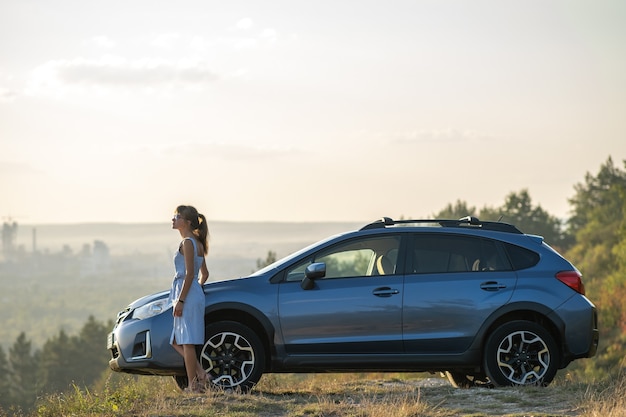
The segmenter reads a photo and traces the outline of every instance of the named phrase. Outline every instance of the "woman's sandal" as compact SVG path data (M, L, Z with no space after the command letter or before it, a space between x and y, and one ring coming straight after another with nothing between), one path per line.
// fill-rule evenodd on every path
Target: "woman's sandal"
M194 380L191 385L187 387L183 390L185 394L186 393L195 394L200 394L204 393L206 389L204 385Z
M213 377L209 374L203 371L201 371L196 377L196 382L199 386L201 389L205 390L209 388L212 380L213 380Z

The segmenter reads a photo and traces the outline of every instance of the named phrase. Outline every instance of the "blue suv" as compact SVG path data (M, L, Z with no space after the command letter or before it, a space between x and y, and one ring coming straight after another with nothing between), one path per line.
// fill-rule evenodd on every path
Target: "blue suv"
M469 217L458 220L393 220L386 217L357 230L322 240L243 278L207 283L203 288L206 296L204 345L197 347L201 364L216 386L249 391L266 372L367 372L380 371L443 372L455 387L530 385L548 385L559 369L564 368L573 360L595 356L598 343L597 308L586 298L580 272L538 236L524 234L512 225ZM112 355L111 370L136 374L173 376L181 388L187 385L182 357L168 344L172 326L172 313L167 291L137 299L119 314L107 344Z

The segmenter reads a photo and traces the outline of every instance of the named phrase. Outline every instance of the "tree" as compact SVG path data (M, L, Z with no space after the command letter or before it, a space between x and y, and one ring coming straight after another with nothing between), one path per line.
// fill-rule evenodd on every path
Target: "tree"
M90 316L78 335L70 337L61 329L59 334L46 342L42 351L42 365L46 392L51 393L63 392L73 384L88 386L95 382L107 368L109 356L103 346L108 330L112 327L112 323L108 326L96 321L94 317Z
M277 255L275 251L269 250L265 260L257 259L257 269L260 269L273 263L277 261Z
M594 176L587 172L585 176L585 182L576 184L574 188L576 192L575 196L570 199L569 203L573 206L572 215L569 220L568 223L570 233L575 234L582 229L586 228L590 220L600 213L604 218L601 220L616 220L621 218L621 198L610 190L622 188L626 185L626 172L621 170L614 165L611 157L609 157L605 164L601 165L598 175ZM626 167L626 161L624 163Z
M576 239L576 244L569 254L573 259L577 259L578 263L590 280L601 279L616 270L618 260L613 251L622 237L619 231L624 219L623 208L626 203L624 192L626 188L626 172L620 170L613 165L612 158L608 159L601 167L596 177L587 172L585 182L575 185L576 195L568 201L573 205L572 215L568 222L568 232Z
M80 375L80 367L76 365L75 354L76 350L75 341L68 337L64 330L60 330L59 335L50 339L44 344L42 351L42 368L46 392L51 393L62 392L70 387L75 378Z
M6 354L1 345L0 347L0 415L2 415L2 410L8 408L12 404L10 391L9 366Z
M36 400L36 396L40 388L38 367L39 355L37 351L33 354L31 351L31 341L26 339L26 335L23 331L9 350L9 365L11 382L10 387L10 396L14 405L26 410L31 408Z
M75 339L74 346L75 352L74 359L78 368L73 380L89 386L94 383L108 367L108 363L110 356L108 352L103 347L103 341L106 341L106 337L113 325L111 321L106 325L95 320L94 316L90 316L82 328L79 334Z
M544 237L545 241L552 245L562 248L568 244L564 234L561 229L561 221L556 217L549 214L539 205L533 206L531 197L527 189L523 189L518 193L512 192L506 196L504 205L496 209L483 208L480 213L480 218L484 220L488 219L499 220L500 218L505 222L513 224L525 233L539 235Z
M437 213L433 215L434 218L439 219L459 219L468 216L472 216L476 217L478 214L475 207L469 207L465 201L457 200L455 204L450 203L443 209Z
M567 246L569 242L561 228L561 222L558 218L547 213L540 205L534 206L528 190L524 189L517 193L513 192L507 195L504 204L498 208L484 207L478 213L475 207L468 205L465 201L457 200L455 204L449 204L443 209L434 215L435 218L444 219L458 219L470 215L485 221L502 221L513 224L525 233L543 236L548 243L562 249Z
M597 175L586 173L585 182L575 185L576 194L570 201L573 207L572 215L568 223L568 231L575 239L575 244L567 254L567 258L571 260L583 273L587 296L597 305L599 313L600 345L595 361L589 363L583 363L579 365L587 374L610 371L620 369L620 362L624 360L623 346L626 341L626 313L623 307L626 303L626 172L615 167L610 157L601 167ZM623 368L626 363L621 363Z

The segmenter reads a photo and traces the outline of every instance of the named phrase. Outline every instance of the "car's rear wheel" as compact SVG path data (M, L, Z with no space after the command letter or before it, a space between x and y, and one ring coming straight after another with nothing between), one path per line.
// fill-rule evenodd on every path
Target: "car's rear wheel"
M265 352L263 344L255 332L241 323L230 321L222 321L206 325L205 336L206 341L200 352L200 361L203 368L207 373L213 385L226 389L234 389L247 392L254 387L261 377L265 367Z
M490 381L497 386L528 385L540 385L545 386L550 383L556 374L559 358L559 354L556 342L550 333L537 323L519 320L503 324L499 327L488 337L484 352L484 369Z

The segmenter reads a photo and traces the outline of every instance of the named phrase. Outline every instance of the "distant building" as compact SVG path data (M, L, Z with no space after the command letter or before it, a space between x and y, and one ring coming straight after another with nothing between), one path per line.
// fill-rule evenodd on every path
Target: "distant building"
M14 260L16 252L16 240L18 225L14 220L12 223L10 217L3 223L2 232L2 260L6 262Z
M93 251L88 244L85 244L81 252L81 268L80 273L81 277L86 277L95 275L104 272L108 272L110 269L110 252L108 246L103 241L95 240L93 246Z

